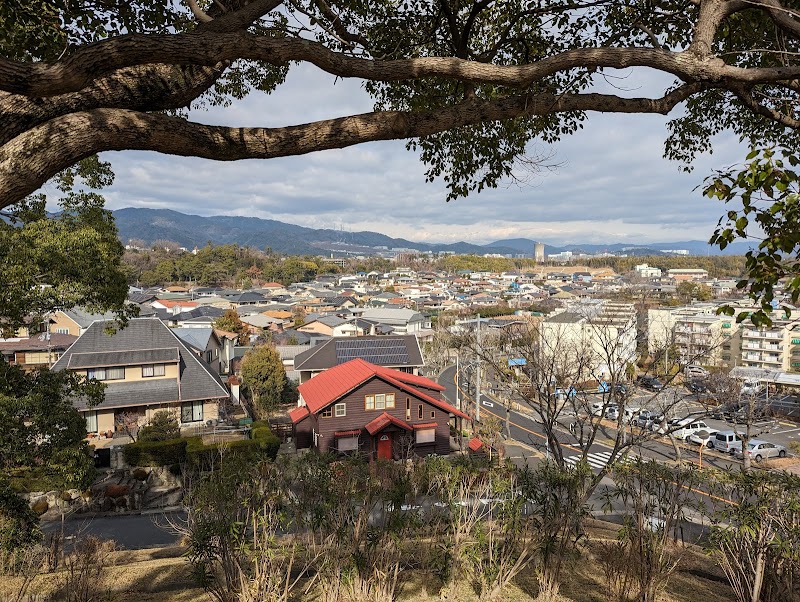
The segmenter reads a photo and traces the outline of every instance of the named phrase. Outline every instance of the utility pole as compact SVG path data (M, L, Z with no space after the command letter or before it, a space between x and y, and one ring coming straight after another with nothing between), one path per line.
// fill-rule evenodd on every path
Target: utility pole
M480 421L481 391L481 355L482 351L481 344L481 332L480 325L481 319L480 314L478 314L477 321L477 359L476 382L476 392L475 396L476 404L475 420L479 422Z
M460 393L460 387L461 385L459 367L459 358L460 354L457 349L456 364L456 408L461 410Z

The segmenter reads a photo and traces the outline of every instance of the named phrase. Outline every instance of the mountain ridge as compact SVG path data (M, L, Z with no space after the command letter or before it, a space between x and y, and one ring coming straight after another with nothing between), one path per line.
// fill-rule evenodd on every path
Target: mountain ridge
M286 254L305 255L335 254L339 255L376 254L381 250L402 249L436 252L515 255L519 254L532 255L535 241L525 238L499 240L483 245L460 241L456 243L421 243L370 231L348 232L331 229L315 229L270 219L238 216L201 216L183 213L169 209L153 209L129 207L113 211L121 241L141 239L148 245L159 239L173 241L186 248L202 247L209 242L216 245L229 244L267 248ZM632 255L649 254L661 254L668 249L687 249L692 255L720 254L743 254L751 246L745 242L732 243L723 253L702 241L680 241L682 242L634 244L628 243L561 245L545 244L545 254L551 254L566 251L592 253L607 251L613 253L628 252Z

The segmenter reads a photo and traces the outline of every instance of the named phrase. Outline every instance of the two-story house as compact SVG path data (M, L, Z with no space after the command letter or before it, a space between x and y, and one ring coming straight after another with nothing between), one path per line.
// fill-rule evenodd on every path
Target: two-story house
M311 448L321 452L362 453L373 459L388 459L404 457L409 455L450 454L450 423L471 420L468 416L445 401L440 394L445 388L430 379L375 365L360 359L354 359L319 374L299 386L299 406L289 413L294 425L295 439L298 448Z
M137 318L129 321L125 328L109 334L109 327L115 326L114 322L96 321L84 332L53 366L52 370L70 370L106 383L105 400L96 407L88 407L83 399L74 399L73 403L86 419L87 432L107 432L115 429L122 421L131 422L131 416L137 416L138 425L145 424L156 410L168 409L174 412L183 428L218 419L220 402L229 398L229 393L215 371L157 318Z

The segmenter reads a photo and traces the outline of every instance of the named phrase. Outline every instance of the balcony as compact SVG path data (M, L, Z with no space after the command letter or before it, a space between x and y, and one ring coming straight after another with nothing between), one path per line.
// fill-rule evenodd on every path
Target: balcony
M744 330L743 333L743 337L746 338L771 339L783 339L783 333L774 331L766 331Z

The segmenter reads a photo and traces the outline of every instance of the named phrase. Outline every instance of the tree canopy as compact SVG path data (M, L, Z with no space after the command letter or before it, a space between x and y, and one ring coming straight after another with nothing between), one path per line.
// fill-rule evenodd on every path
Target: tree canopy
M379 140L406 139L428 167L427 179L443 178L452 199L499 183L533 140L552 142L577 130L590 112L675 114L668 127L665 155L688 165L696 154L710 149L712 136L726 129L753 141L796 139L800 24L794 5L780 0L543 0L534 4L521 0L427 0L359 2L344 0L184 0L135 0L123 3L6 0L0 10L0 206L18 203L61 171L102 151L134 149L228 161L296 155ZM226 105L254 91L270 92L282 84L290 67L307 62L337 77L358 78L375 101L372 112L279 127L233 127L205 124L186 119L185 106ZM611 69L654 69L672 80L654 94L638 96L597 86Z

